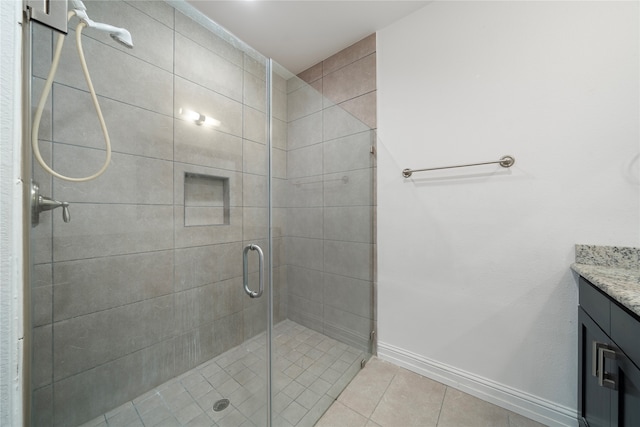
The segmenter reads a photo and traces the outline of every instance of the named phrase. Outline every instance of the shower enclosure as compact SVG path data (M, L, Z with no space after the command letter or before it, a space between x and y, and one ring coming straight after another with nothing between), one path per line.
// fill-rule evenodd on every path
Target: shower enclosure
M298 78L235 38L182 1L84 1L92 18L130 30L135 49L116 44L106 34L87 28L81 33L86 58L114 150L108 170L94 181L75 183L53 178L34 162L27 146L23 160L42 196L68 203L69 223L60 208L33 214L29 243L30 264L27 313L30 330L30 423L34 426L117 425L201 425L264 426L313 425L370 356L374 326L373 298L374 204L374 132ZM100 168L105 156L102 133L72 42L67 42L38 131L38 145L45 161L64 176L85 176ZM29 96L28 111L33 114L51 64L56 31L33 21L25 22L25 91ZM261 296L253 298L244 290L257 291L261 280L265 288ZM71 24L68 37L76 36ZM31 129L27 113L25 129Z

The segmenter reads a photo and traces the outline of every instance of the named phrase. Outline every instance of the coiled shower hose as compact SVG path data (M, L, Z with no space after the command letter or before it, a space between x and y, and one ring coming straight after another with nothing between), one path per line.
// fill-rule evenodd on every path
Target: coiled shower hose
M56 177L67 181L76 182L84 182L92 180L98 177L104 173L108 167L111 159L111 145L106 124L99 105L96 93L91 80L83 52L81 40L81 31L87 25L81 21L76 28L76 45L82 68L95 109L104 135L106 152L106 158L104 163L100 170L94 174L86 177L76 178L65 176L53 170L43 159L39 149L38 136L40 124L44 107L50 93L52 86L54 77L58 67L65 38L65 34L59 34L56 45L52 63L43 91L34 116L34 121L32 131L32 142L33 152L35 157L39 163L47 172ZM68 14L68 21L76 14L71 10Z

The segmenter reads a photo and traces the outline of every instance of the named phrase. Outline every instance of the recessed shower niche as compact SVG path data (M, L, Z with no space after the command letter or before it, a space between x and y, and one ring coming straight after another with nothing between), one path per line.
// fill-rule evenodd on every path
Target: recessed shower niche
M191 173L186 172L184 178L184 226L228 225L230 223L229 194L229 178L209 175Z

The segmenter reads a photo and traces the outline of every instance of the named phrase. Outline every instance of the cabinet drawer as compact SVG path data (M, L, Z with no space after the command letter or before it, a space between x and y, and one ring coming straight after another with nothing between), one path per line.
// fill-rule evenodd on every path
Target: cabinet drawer
M611 304L607 296L595 287L584 278L580 277L579 282L579 304L607 335L611 336L611 320L610 316Z
M611 303L611 338L617 345L631 360L636 365L640 365L640 321L636 318L614 303Z

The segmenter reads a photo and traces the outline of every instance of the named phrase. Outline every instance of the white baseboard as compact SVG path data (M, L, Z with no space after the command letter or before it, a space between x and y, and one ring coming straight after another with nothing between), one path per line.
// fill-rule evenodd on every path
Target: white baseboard
M531 419L551 427L578 427L576 410L535 396L527 393L493 381L421 356L403 349L378 341L378 357L429 378Z

